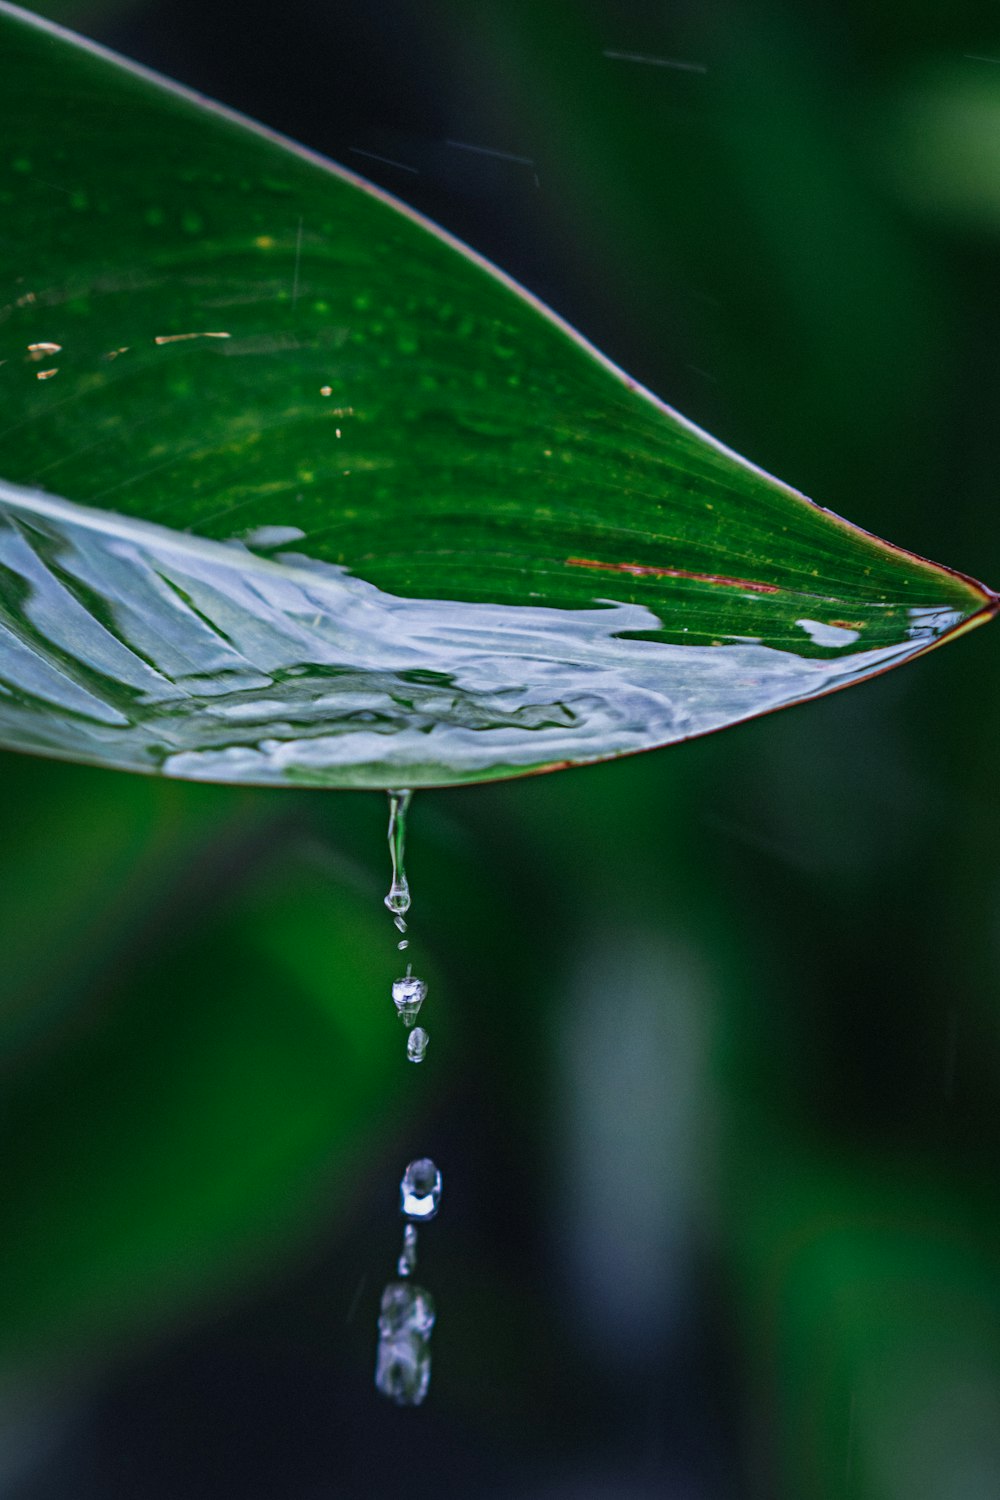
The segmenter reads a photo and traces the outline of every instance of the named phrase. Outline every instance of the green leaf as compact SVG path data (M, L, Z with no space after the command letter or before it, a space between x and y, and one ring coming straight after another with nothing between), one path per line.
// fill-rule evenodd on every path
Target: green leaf
M732 453L639 388L534 299L446 235L345 170L0 2L0 40L6 65L0 167L0 743L14 748L196 779L336 786L448 784L518 774L672 743L855 682L915 655L994 613L997 598L979 585L856 530Z

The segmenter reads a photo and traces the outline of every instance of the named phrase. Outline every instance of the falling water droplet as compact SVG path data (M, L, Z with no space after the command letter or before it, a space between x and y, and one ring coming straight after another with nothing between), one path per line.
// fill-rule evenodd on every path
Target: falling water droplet
M411 1032L407 1041L407 1055L409 1060L418 1064L424 1060L429 1039L428 1032L424 1028L417 1026Z
M403 1243L397 1266L398 1274L402 1277L409 1276L415 1270L417 1259L417 1246L418 1236L415 1224L407 1223L404 1230Z
M400 1405L415 1406L421 1404L427 1394L430 1378L430 1353L429 1340L435 1319L433 1300L428 1292L408 1282L389 1282L383 1293L378 1323L379 1333L375 1378L376 1389Z
M408 973L405 977L394 980L392 986L392 997L403 1024L408 1027L412 1026L427 994L427 986L424 981Z
M408 1219L431 1220L437 1213L440 1201L442 1186L441 1174L432 1159L424 1158L410 1162L400 1183L401 1211Z
M407 949L409 945L409 940L404 938L396 944L399 951L403 951Z
M405 914L410 908L411 898L404 866L407 811L412 797L411 790L393 790L388 793L389 809L388 840L392 866L392 880L390 889L384 900L386 906L393 915L395 925L400 932L406 932Z

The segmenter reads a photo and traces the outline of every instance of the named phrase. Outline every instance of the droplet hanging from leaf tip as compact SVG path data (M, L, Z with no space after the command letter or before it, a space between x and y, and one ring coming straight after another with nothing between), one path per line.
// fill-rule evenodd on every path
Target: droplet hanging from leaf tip
M406 930L405 914L410 908L411 898L404 866L407 811L412 797L411 790L399 789L388 791L389 807L388 840L392 870L391 887L383 902L393 915L395 926L403 934Z

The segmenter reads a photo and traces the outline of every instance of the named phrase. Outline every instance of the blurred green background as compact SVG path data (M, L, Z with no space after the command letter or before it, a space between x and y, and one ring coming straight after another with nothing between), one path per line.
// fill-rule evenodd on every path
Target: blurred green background
M411 816L412 960L430 982L428 1062L407 1066L387 990L398 960L386 912L385 800L373 795L244 791L150 781L3 755L0 901L0 1494L13 1500L213 1500L446 1494L552 1500L982 1500L1000 1493L1000 922L997 645L988 629L860 689L658 755L506 785L418 795ZM34 7L320 148L430 213L541 295L637 377L731 445L855 522L997 585L1000 575L995 499L1000 442L1000 30L992 7L846 0L629 4L603 0L67 0ZM439 1303L431 1397L417 1414L383 1404L371 1389L378 1296L398 1251L396 1183L407 1158L430 1152L445 1173L443 1213L421 1237L420 1277Z

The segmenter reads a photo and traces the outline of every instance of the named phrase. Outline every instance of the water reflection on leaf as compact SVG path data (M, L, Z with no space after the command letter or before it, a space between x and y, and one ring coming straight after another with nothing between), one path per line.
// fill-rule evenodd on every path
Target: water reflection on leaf
M288 552L268 558L4 486L0 490L0 557L6 597L0 606L0 743L50 754L194 779L273 784L352 786L420 785L483 779L669 744L849 684L926 649L968 620L960 609L855 603L856 628L797 618L798 641L769 646L760 636L724 635L709 644L682 644L685 630L641 604L604 602L585 609L403 598L391 595L340 567ZM742 595L742 613L773 638L794 603L775 591Z

